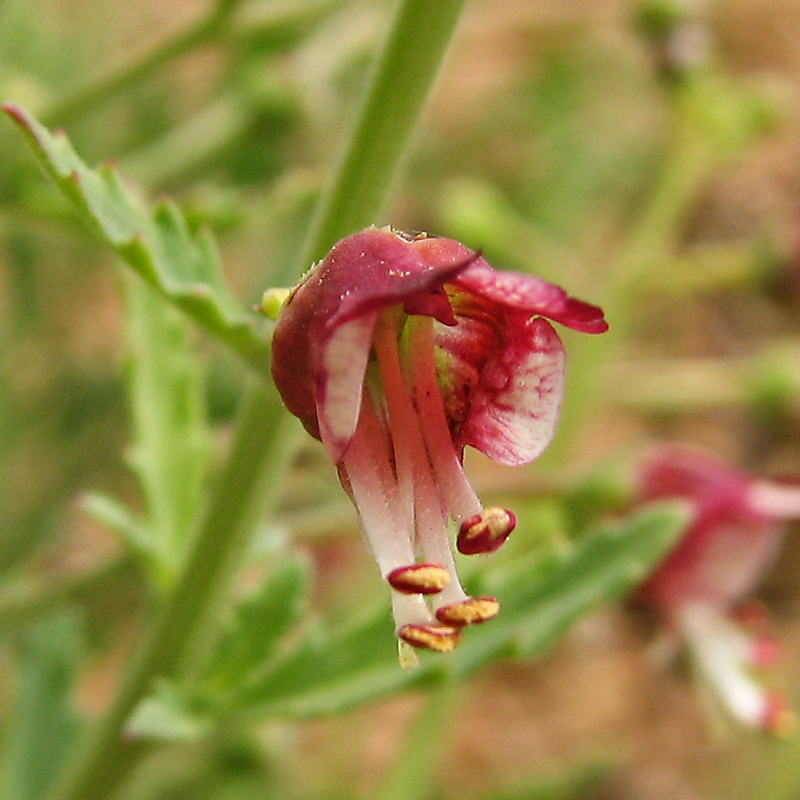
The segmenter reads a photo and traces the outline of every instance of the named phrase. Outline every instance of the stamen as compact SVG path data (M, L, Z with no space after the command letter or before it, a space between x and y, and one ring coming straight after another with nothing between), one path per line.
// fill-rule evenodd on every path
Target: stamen
M405 506L409 525L413 526L414 505L413 500L414 491L413 480L414 464L407 434L410 425L415 424L413 409L407 408L406 389L403 381L399 358L397 342L399 335L398 317L389 310L382 313L377 324L373 342L383 385L388 411L391 444L393 451L399 492Z
M410 337L408 346L411 353L412 377L415 398L421 429L434 472L437 485L453 518L458 522L481 512L482 505L463 472L459 454L453 444L436 372L433 318L416 316L409 318Z
M739 606L732 613L732 619L742 627L747 635L746 659L749 664L759 668L765 668L772 667L779 659L781 652L780 644L767 629L767 615L763 603L753 600Z
M420 563L396 568L385 577L393 589L404 594L435 594L441 592L451 579L450 575L444 567L433 563Z
M755 600L750 600L737 606L731 613L731 617L749 632L756 633L760 633L764 631L767 621L767 612L762 602Z
M404 519L403 508L392 466L387 438L376 415L369 394L365 393L357 426L343 459L342 469L353 494L353 498L358 510L364 534L382 575L387 575L399 566L413 564L415 560L408 523Z
M500 608L500 604L495 598L489 597L474 598L470 597L465 600L440 607L436 611L436 618L442 623L454 627L460 627L484 622L496 616Z
M455 649L460 639L461 633L460 629L435 624L425 625L409 624L401 627L397 633L398 637L414 647L432 650L438 652L450 652Z
M435 599L435 605L439 606L468 600L458 579L446 525L445 500L441 495L432 471L431 460L421 429L419 416L407 389L400 361L393 319L386 314L381 319L375 347L387 400L390 434L395 450L398 476L405 476L405 484L412 483L413 517L418 542L426 562L441 565L452 578ZM447 447L453 449L448 432ZM412 361L419 354L414 352Z
M497 507L489 507L462 522L457 537L457 549L463 554L468 555L492 553L501 547L515 527L517 522L516 517L511 511Z
M767 481L756 481L750 487L747 500L748 505L766 516L781 519L793 519L800 518L800 486L784 485Z
M749 663L756 667L763 669L771 667L775 665L780 657L781 651L780 645L776 639L768 634L762 633L755 637L752 641L749 656Z
M743 634L731 623L712 609L699 605L694 605L682 611L679 621L702 674L709 682L731 715L742 723L755 727L764 727L768 713L768 698L766 690L754 680L747 669L747 660L742 644Z
M395 614L400 630L399 636L415 646L438 650L454 648L458 640L450 633L451 629L487 620L496 615L500 605L492 598L471 598L464 591L458 579L447 529L447 513L452 496L443 490L435 464L444 460L431 451L435 442L457 471L456 483L463 484L458 502L480 512L480 503L466 480L452 442L435 373L432 336L413 341L406 352L408 371L404 374L398 349L398 319L390 312L383 312L375 333L374 344L388 411L388 435L393 449L397 484L405 502L411 497L412 506L410 515L416 531L416 540L427 563L402 565L386 576L394 590L406 594L435 594L433 605L442 626ZM407 382L416 383L415 372L419 359L426 365L433 382L427 384L427 392L437 395L439 411L434 414L434 422L442 435L425 436L424 426L431 428L431 415L425 416L417 396L415 405L412 401L412 389L407 388ZM412 317L408 322L413 331L418 321ZM405 626L400 623L403 618L409 621ZM431 324L424 326L432 332Z
M408 594L392 591L391 596L392 611L397 630L406 625L424 625L435 624L435 620L425 600L424 596L418 593Z

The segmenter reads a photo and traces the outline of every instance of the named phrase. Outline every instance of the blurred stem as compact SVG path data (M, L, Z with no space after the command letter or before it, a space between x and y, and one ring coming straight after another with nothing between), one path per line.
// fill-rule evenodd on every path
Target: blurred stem
M274 497L293 445L295 424L284 411L274 387L257 384L248 389L230 453L212 497L208 511L167 600L144 639L119 688L118 695L105 715L90 732L81 750L50 795L48 800L108 800L154 746L146 742L124 740L125 722L158 677L190 674L205 654L232 580L261 518ZM392 178L396 175L458 17L463 0L400 0L361 114L367 121L357 121L305 252L317 254L336 239L375 218L389 196ZM360 170L373 170L375 175L361 174ZM389 131L388 142L378 141Z
M87 111L134 85L172 60L189 52L198 46L219 36L230 17L243 0L218 0L203 17L190 23L187 27L161 42L157 48L124 64L119 65L83 85L43 112L39 117L46 126L65 125Z
M568 390L561 413L559 434L540 461L540 465L563 464L589 404L596 404L597 390L601 369L628 336L636 307L637 295L646 284L650 269L675 253L682 228L682 221L699 189L708 179L719 159L716 155L714 138L698 122L695 104L703 101L703 93L689 86L675 92L673 118L674 133L664 166L642 212L628 237L622 244L605 282L605 290L599 299L610 326L608 332L598 337L580 337L580 343L570 350L568 369Z
M627 335L632 318L633 298L640 289L648 284L649 268L663 257L674 255L681 237L684 219L700 189L708 180L719 161L713 136L698 123L698 112L694 105L704 101L704 93L688 86L676 94L674 114L674 135L666 163L658 182L642 214L627 240L623 244L618 255L609 288L603 300L606 312L614 321L612 336L617 339Z
M14 581L4 586L0 592L0 627L20 624L29 621L31 617L71 602L88 594L97 593L109 586L125 580L134 574L133 561L128 555L114 558L80 574L55 579L51 576L27 576Z
M454 704L456 692L456 683L452 680L445 680L432 691L407 737L405 745L395 760L394 766L383 786L377 791L376 800L424 800L438 794L434 791L435 785L434 772L441 754L441 745L446 740L443 731L447 717Z

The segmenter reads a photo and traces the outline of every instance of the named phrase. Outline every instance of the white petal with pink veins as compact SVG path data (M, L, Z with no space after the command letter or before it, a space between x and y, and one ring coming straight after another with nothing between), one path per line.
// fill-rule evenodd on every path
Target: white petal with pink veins
M535 459L546 449L553 437L564 393L565 354L560 339L550 324L542 318L521 321L516 325L509 325L504 334L507 338L486 365L475 393L469 415L459 437L463 443L471 445L499 463L509 465L525 464Z

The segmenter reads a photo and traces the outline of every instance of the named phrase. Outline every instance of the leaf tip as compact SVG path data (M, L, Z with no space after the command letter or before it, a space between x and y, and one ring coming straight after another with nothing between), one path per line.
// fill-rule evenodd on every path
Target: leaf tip
M29 127L28 122L28 114L21 106L15 103L6 101L0 104L0 109L19 125Z

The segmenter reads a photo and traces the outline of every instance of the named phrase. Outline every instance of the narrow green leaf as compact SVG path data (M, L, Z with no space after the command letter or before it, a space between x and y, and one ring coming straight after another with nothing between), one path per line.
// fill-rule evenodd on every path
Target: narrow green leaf
M279 649L284 636L290 632L300 620L307 595L309 567L305 559L294 554L284 556L255 592L237 607L232 623L222 636L204 681L212 690L234 692L245 685Z
M478 800L579 800L588 796L594 796L593 793L614 768L613 763L598 760L580 761L570 767L564 774L545 777L539 777L513 787L507 787L480 795Z
M122 181L113 165L107 164L95 170L87 166L76 153L63 132L52 134L29 113L18 105L7 103L1 107L24 133L46 172L105 243L115 251L155 289L234 351L251 367L265 375L268 370L268 348L265 340L257 334L254 317L243 310L225 287L217 255L209 237L192 235L179 209L166 200L159 203L153 213L149 212Z
M121 536L129 548L138 555L147 559L152 558L152 543L150 534L144 522L134 514L134 512L114 497L98 492L89 492L83 496L81 506L95 520L117 534Z
M393 624L387 608L381 608L379 612L335 630L318 629L308 633L298 647L284 658L256 684L238 698L240 709L255 709L258 715L296 717L306 717L335 714L413 685L418 685L429 679L430 669L404 670L398 665L397 644L392 632Z

